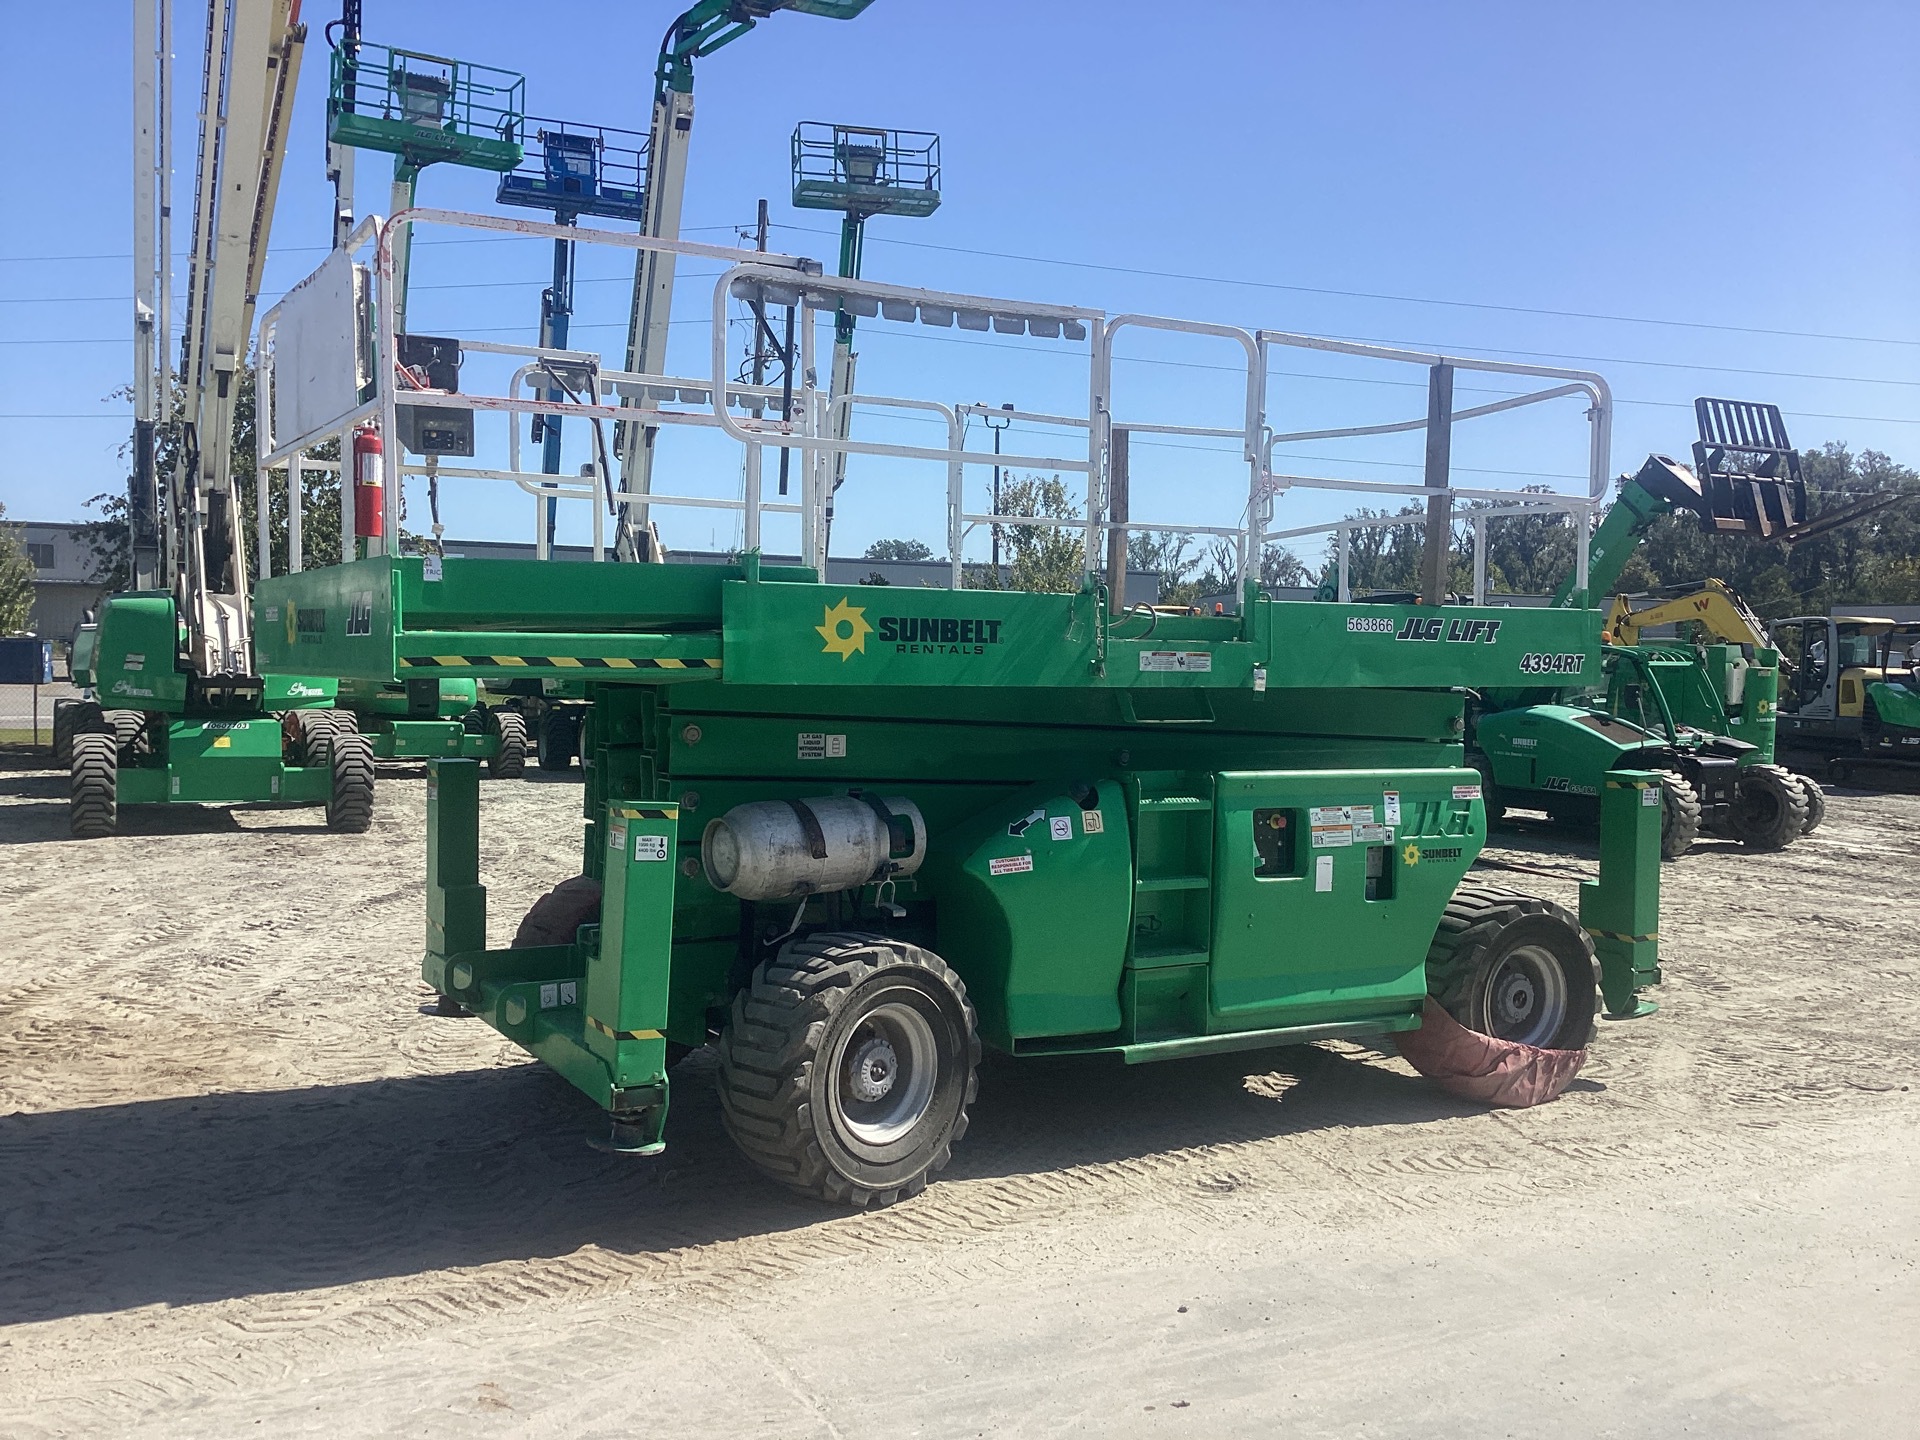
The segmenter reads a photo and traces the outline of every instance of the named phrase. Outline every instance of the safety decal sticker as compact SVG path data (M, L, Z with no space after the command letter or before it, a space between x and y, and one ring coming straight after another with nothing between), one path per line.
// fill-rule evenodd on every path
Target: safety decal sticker
M1007 828L1007 834L1013 838L1023 838L1029 829L1047 819L1044 808L1036 808L1024 816L1011 822Z
M1212 670L1212 652L1174 651L1142 651L1139 657L1139 668L1142 673L1207 673Z
M1662 797L1659 788L1649 787L1641 793L1641 805L1646 808L1658 808L1661 804Z
M1083 833L1089 835L1104 833L1104 820L1103 813L1097 809L1081 811L1082 827Z
M618 852L624 849L627 835L627 826L623 823L614 823L609 828L609 834L608 849Z
M1351 846L1354 842L1354 824L1355 812L1352 807L1312 807L1309 812L1312 848L1330 848ZM1365 811L1370 821L1371 808Z
M1401 800L1398 792L1388 791L1383 793L1383 822L1389 826L1397 826L1401 823Z
M1054 841L1065 841L1073 838L1073 830L1071 818L1067 816L1050 817L1049 822L1051 837Z
M668 848L666 836L651 834L639 834L634 836L633 857L635 861L665 861L668 857Z
M1452 795L1455 800L1474 800L1482 798L1482 789L1479 784L1459 785L1453 787Z
M804 732L797 735L797 759L805 760L842 759L847 755L847 735Z
M1316 856L1315 867L1315 892L1320 893L1330 893L1333 888L1333 856Z
M990 875L997 876L1033 871L1033 858L1030 853L1017 856L1003 857L991 859L989 863Z

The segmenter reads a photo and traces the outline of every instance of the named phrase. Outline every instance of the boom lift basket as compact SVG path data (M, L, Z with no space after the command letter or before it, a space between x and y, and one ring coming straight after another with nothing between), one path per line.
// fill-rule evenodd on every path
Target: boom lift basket
M501 172L514 170L524 160L524 77L508 71L361 42L332 52L328 106L328 140L333 143L396 154L407 164L417 167L444 161Z

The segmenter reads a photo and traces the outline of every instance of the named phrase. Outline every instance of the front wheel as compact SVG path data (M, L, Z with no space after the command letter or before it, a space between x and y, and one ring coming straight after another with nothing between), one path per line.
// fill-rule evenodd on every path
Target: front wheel
M88 732L75 734L70 739L70 831L75 838L100 838L113 834L117 827L117 777L120 749L116 736L110 733Z
M967 1127L980 1052L974 1012L960 978L933 952L888 937L861 933L828 933L790 942L755 971L750 985L737 996L719 1042L721 1095L725 1125L744 1155L770 1177L803 1194L856 1207L883 1205L916 1193L946 1164Z
M1824 820L1827 806L1826 794L1816 779L1806 774L1794 774L1803 794L1808 809L1802 830L1803 835L1813 833Z
M525 717L518 711L501 708L485 710L485 732L496 739L495 751L486 761L489 776L498 779L520 778L524 772L527 749L527 735Z
M1688 851L1701 830L1701 804L1696 790L1682 775L1675 771L1662 770L1653 772L1660 776L1662 808L1661 853L1663 859L1676 859Z
M1597 959L1591 942L1573 914L1551 901L1501 887L1462 884L1447 907L1427 958L1428 993L1462 1025L1491 1037L1549 1049L1583 1049L1593 1037L1598 993Z
M1787 847L1805 831L1808 817L1808 801L1795 776L1777 765L1753 764L1742 768L1737 776L1734 797L1726 816L1726 829L1737 840L1755 850L1776 851Z
M326 815L328 828L341 833L364 833L370 826L374 800L375 768L371 739L356 732L336 728L329 734L328 751L331 779Z
M542 771L557 772L569 770L573 765L579 743L579 720L576 715L550 706L542 716L536 732L536 762Z

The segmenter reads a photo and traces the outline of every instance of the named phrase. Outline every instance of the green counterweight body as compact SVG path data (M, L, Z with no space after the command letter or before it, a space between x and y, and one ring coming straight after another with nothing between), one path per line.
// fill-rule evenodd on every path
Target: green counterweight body
M660 1145L670 1050L746 1024L742 988L778 974L778 943L813 930L872 932L939 955L964 984L984 1044L1014 1054L1106 1053L1130 1062L1344 1035L1379 1035L1420 1025L1436 931L1487 833L1478 774L1463 764L1464 688L1514 684L1545 666L1598 665L1592 612L1268 602L1251 586L1240 616L1110 616L1098 590L1056 595L824 586L809 569L764 567L750 554L739 565L554 565L450 558L430 583L417 560L383 557L263 582L259 601L308 618L263 640L267 664L301 661L340 675L582 683L588 704L581 873L600 899L553 943L487 950L476 763L445 759L430 765L427 982L557 1069L612 1114L626 1150ZM801 810L849 795L913 808L925 823L924 864L820 894L747 901L718 887L703 859L702 833L736 808L764 801ZM1626 1015L1654 980L1657 839L1635 817L1609 827L1593 911L1631 939L1600 947L1608 1005Z

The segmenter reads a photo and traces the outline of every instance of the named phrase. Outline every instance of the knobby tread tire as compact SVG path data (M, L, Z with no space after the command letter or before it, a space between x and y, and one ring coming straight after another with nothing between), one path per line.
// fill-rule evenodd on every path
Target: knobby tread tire
M1824 820L1827 808L1827 798L1820 784L1811 775L1795 774L1807 804L1807 815L1801 834L1812 834Z
M497 752L486 761L490 777L502 779L520 778L524 774L527 749L527 734L525 716L516 710L497 709L489 712L488 730L498 738Z
M104 711L102 716L106 729L114 735L121 757L130 762L150 752L146 728L147 717L139 711L117 709Z
M117 776L119 765L119 747L116 737L109 733L87 732L73 735L70 765L70 831L75 838L90 839L112 835L117 827Z
M602 900L602 885L585 875L575 875L541 896L524 916L511 943L511 949L573 944L580 926L599 922Z
M761 1171L792 1190L829 1202L860 1208L884 1206L921 1192L931 1175L944 1168L969 1125L969 1109L977 1094L977 1069L981 1052L975 1013L960 977L935 953L885 936L853 932L819 934L788 943L775 958L756 967L750 985L738 993L718 1044L723 1123L742 1152ZM831 1025L850 998L865 982L898 971L918 972L922 983L943 988L958 1004L962 1022L961 1062L964 1072L956 1115L912 1173L867 1182L841 1170L823 1142L814 1109L826 1097L815 1081Z
M1736 783L1735 798L1727 813L1726 831L1748 848L1763 851L1777 851L1785 848L1799 838L1807 827L1809 804L1806 794L1793 773L1777 765L1754 764L1743 768ZM1766 815L1752 815L1742 796L1751 789L1764 789L1774 802Z
M1560 924L1572 936L1581 955L1586 983L1579 993L1569 996L1569 1016L1548 1048L1577 1049L1590 1045L1596 1032L1599 981L1598 960L1590 939L1573 914L1552 901L1505 887L1462 882L1445 909L1426 961L1428 994L1462 1024L1479 1031L1473 1008L1476 985L1483 982L1491 947L1511 925L1531 917L1544 917Z
M75 729L76 715L80 707L74 704L55 702L52 718L52 735L51 739L53 763L56 769L71 769L71 744Z
M342 833L364 833L370 826L374 802L375 763L370 739L355 732L332 730L328 747L328 761L331 771L331 783L326 813L328 829Z
M541 771L562 772L572 769L579 741L579 725L577 717L559 709L549 708L541 718L537 735L536 762Z
M330 746L333 735L345 729L339 723L341 717L333 711L289 711L285 728L291 728L292 736L289 751L289 763L300 768L330 765Z
M1654 771L1660 778L1662 786L1662 817L1660 847L1662 859L1676 859L1686 853L1700 833L1702 824L1702 806L1697 792L1688 780L1677 771L1659 769Z

